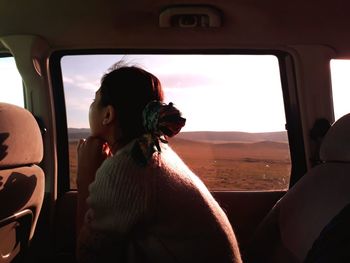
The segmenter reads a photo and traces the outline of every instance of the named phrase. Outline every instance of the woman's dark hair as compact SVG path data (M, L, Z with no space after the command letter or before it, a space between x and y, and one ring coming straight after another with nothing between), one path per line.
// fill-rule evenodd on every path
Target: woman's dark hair
M146 105L153 100L162 101L164 96L160 81L156 76L136 66L127 66L124 64L119 62L112 66L106 74L102 77L101 82L100 95L101 93L101 105L104 106L110 105L114 107L117 113L117 117L119 121L122 131L126 139L132 139L141 135L145 132L142 121L142 112Z

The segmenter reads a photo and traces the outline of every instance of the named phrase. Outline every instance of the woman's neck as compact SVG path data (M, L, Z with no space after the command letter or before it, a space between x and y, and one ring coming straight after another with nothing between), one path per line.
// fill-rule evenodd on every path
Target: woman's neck
M131 140L123 140L119 139L117 140L113 140L107 141L110 149L113 155L115 155L117 152L118 151L128 144Z

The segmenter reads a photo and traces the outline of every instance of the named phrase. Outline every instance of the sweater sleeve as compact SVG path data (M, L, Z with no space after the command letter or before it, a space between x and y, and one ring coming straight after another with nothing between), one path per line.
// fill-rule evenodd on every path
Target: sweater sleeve
M138 166L127 152L123 152L105 161L97 172L95 180L89 187L89 196L87 200L89 209L85 217L85 223L95 230L109 231L122 236L126 234L137 224L142 223L149 215L151 210L152 196L152 183L154 175L148 168Z

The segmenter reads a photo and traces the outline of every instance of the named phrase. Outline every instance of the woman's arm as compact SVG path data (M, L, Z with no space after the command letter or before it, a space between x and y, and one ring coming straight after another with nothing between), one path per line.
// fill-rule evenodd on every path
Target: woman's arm
M93 262L91 258L96 258L97 262L102 262L100 258L112 252L111 257L121 260L125 257L125 253L129 251L127 247L134 227L141 224L144 225L150 216L149 212L154 210L149 207L153 202L151 186L154 174L146 171L146 169L137 165L130 156L130 154L120 153L118 155L105 161L102 166L98 171L95 179L89 187L89 195L87 202L89 207L83 220L77 244L77 259L81 262ZM127 243L124 238L129 238Z
M88 186L94 181L96 172L101 165L103 161L107 158L109 154L109 150L104 141L98 138L94 137L89 137L86 139L81 139L78 144L77 151L78 155L77 176L77 187L78 189L77 206L76 236L79 237L80 230L83 224L85 214L88 209L87 205L86 200L88 196Z

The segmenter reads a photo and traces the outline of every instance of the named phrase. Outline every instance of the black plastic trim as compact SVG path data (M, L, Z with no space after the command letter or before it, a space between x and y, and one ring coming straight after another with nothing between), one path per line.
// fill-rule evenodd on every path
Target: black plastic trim
M295 68L293 60L291 56L287 52L283 56L279 57L279 61L281 80L285 106L286 122L286 129L287 129L291 158L291 173L290 182L289 189L306 173L307 169L306 159L301 120L300 108L297 94L296 79Z
M57 140L57 162L58 160L57 192L58 196L62 195L62 194L70 189L69 162L69 156L68 133L67 126L66 109L62 75L61 72L61 67L60 63L62 56L57 54L53 54L50 58L49 64L52 84L55 109L56 128Z

